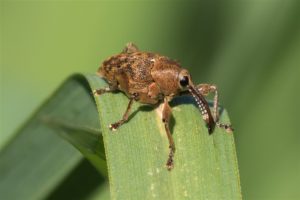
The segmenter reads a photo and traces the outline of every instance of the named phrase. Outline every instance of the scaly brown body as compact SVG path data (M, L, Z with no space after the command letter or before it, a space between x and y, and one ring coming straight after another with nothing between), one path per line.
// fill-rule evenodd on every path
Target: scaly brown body
M170 151L168 160L166 165L170 171L173 167L173 158L175 151L175 146L169 127L169 121L171 114L171 108L169 104L173 97L186 94L189 94L193 96L201 112L202 116L208 127L209 134L211 133L216 125L225 129L230 132L233 130L230 125L222 124L218 122L218 95L216 86L208 84L201 84L196 86L192 83L190 75L187 70L181 68L180 64L164 56L153 53L139 51L137 47L132 43L128 43L122 53L112 56L103 62L98 71L98 74L108 82L109 87L95 90L93 94L100 95L106 92L109 92L119 90L124 92L129 98L129 103L122 119L117 122L110 125L110 129L115 130L128 120L128 115L133 101L139 101L140 103L153 104L163 103L162 118L168 138ZM214 118L212 115L204 96L211 92L215 92L214 105Z
M178 63L164 56L157 54L146 52L138 52L127 53L125 52L111 57L104 61L98 71L99 75L106 79L109 84L112 88L120 90L126 93L129 97L136 93L139 96L138 101L142 103L151 104L155 104L162 100L164 96L173 96L180 92L177 82L173 80L178 78L177 77L181 69ZM165 84L158 84L162 82Z

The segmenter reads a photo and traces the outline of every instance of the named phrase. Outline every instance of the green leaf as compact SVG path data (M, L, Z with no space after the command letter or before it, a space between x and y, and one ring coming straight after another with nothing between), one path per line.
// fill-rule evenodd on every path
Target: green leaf
M88 86L86 81L82 76L76 75L69 79L44 103L15 135L11 140L0 152L0 199L11 200L19 199L26 200L43 199L59 186L64 179L82 162L83 156L64 140L63 140L55 133L63 133L44 123L49 118L62 119L67 122L71 122L80 126L93 127L99 130L98 115L94 101L88 91ZM72 141L76 141L82 143L88 140L91 136L86 134L81 138L78 128L77 133L72 135ZM103 164L97 163L98 169L106 175L106 164L102 161ZM91 152L90 148L96 148L90 143L82 149L86 152ZM94 143L100 144L98 139L93 139ZM80 145L75 145L80 149ZM102 159L104 154L102 150L102 155ZM101 151L100 147L98 151Z
M98 96L94 100L91 94L91 89L101 88L106 86L105 82L96 75L74 75L66 81L60 89L49 99L19 132L15 138L0 155L0 193L9 199L16 197L23 199L36 199L47 196L59 180L53 181L52 173L59 174L56 165L68 165L62 161L66 158L56 153L67 154L63 148L69 149L68 145L56 138L56 132L78 149L96 168L103 175L108 175L111 194L111 199L181 199L185 198L196 199L241 199L241 193L238 168L233 136L218 128L210 136L197 108L190 97L179 97L174 99L171 104L173 108L173 117L171 121L171 128L175 142L176 148L174 169L170 172L166 169L165 165L168 155L168 142L160 116L159 108L134 103L129 122L120 127L116 132L111 132L108 128L109 124L120 119L126 108L129 99L122 93L111 93ZM7 188L14 187L17 177L22 175L22 180L17 186L14 194L6 193ZM19 146L29 155L36 155L36 159L22 159ZM27 138L39 145L39 150L26 143ZM224 110L221 115L221 121L230 122ZM40 195L34 195L33 184ZM53 170L47 174L47 166ZM58 156L56 160L48 156ZM76 155L77 163L81 156ZM23 177L26 170L30 172ZM20 145L15 143L20 140ZM41 137L46 133L47 137ZM51 144L51 138L55 138ZM72 162L66 162L73 166ZM40 178L33 180L35 176ZM23 187L25 180L27 185Z
M165 164L168 154L168 141L159 115L157 111L136 103L133 109L132 117L129 122L113 133L108 130L108 124L117 121L125 111L128 100L123 94L107 94L96 98L106 151L110 178L111 194L113 199L129 199L133 198L140 199L146 198L173 199L181 199L187 197L201 199L240 199L241 196L237 163L233 135L227 134L222 130L216 129L213 135L209 135L206 127L200 116L198 109L194 106L190 97L182 97L178 98L173 101L173 122L171 125L176 147L175 162L175 168L170 172L166 170ZM96 76L89 76L88 79L93 89L104 87L103 81ZM221 117L222 121L228 122L227 116L224 111Z

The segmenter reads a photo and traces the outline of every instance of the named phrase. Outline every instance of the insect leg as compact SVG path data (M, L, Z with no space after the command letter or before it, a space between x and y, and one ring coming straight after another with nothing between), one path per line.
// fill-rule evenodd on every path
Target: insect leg
M221 128L223 128L228 132L232 132L233 130L232 126L229 124L224 124L219 122L219 118L218 101L218 93L217 86L212 84L200 84L196 86L196 87L201 94L205 96L206 96L210 93L214 93L214 98L213 113L215 120L217 126Z
M218 102L218 92L217 87L216 85L208 84L200 84L196 86L196 87L201 94L205 96L206 96L210 93L214 93L214 98L213 113L215 121L218 122L219 120Z
M95 89L93 90L93 94L97 96L99 96L104 93L108 92L112 92L116 90L110 87L104 87L106 88Z
M129 101L128 106L127 104L127 108L124 114L123 115L122 119L114 123L109 125L109 128L113 131L117 130L117 128L121 126L123 124L128 120L129 113L134 100L135 100L135 96L132 96Z
M174 155L175 151L175 146L174 141L171 134L169 127L169 122L172 112L171 108L168 103L168 101L165 97L164 101L162 113L162 120L165 126L165 130L169 141L169 150L170 150L168 159L166 164L167 168L169 171L174 167L173 160Z
M131 42L129 42L129 44L128 42L122 52L123 53L133 53L139 51L138 47L134 44Z

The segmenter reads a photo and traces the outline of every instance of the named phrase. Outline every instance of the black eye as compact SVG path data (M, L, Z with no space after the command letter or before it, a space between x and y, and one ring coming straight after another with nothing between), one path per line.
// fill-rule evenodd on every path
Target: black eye
M183 87L187 86L189 83L189 81L188 76L184 76L182 77L181 77L180 81L180 85Z

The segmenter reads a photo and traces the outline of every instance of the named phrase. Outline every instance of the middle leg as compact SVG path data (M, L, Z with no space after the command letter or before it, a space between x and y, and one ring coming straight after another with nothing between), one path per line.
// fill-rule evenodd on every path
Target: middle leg
M134 94L130 97L129 102L127 106L127 108L124 114L123 115L122 119L114 123L109 125L109 127L112 131L116 131L117 129L118 128L123 124L128 121L129 113L131 109L131 107L133 103L133 101L137 98L137 94Z
M174 141L171 134L169 127L169 123L172 112L171 108L169 105L167 97L166 99L165 97L164 101L162 113L162 120L165 126L165 130L168 138L169 144L169 156L166 165L168 170L170 171L174 167L173 160L174 155L175 151L175 146Z

